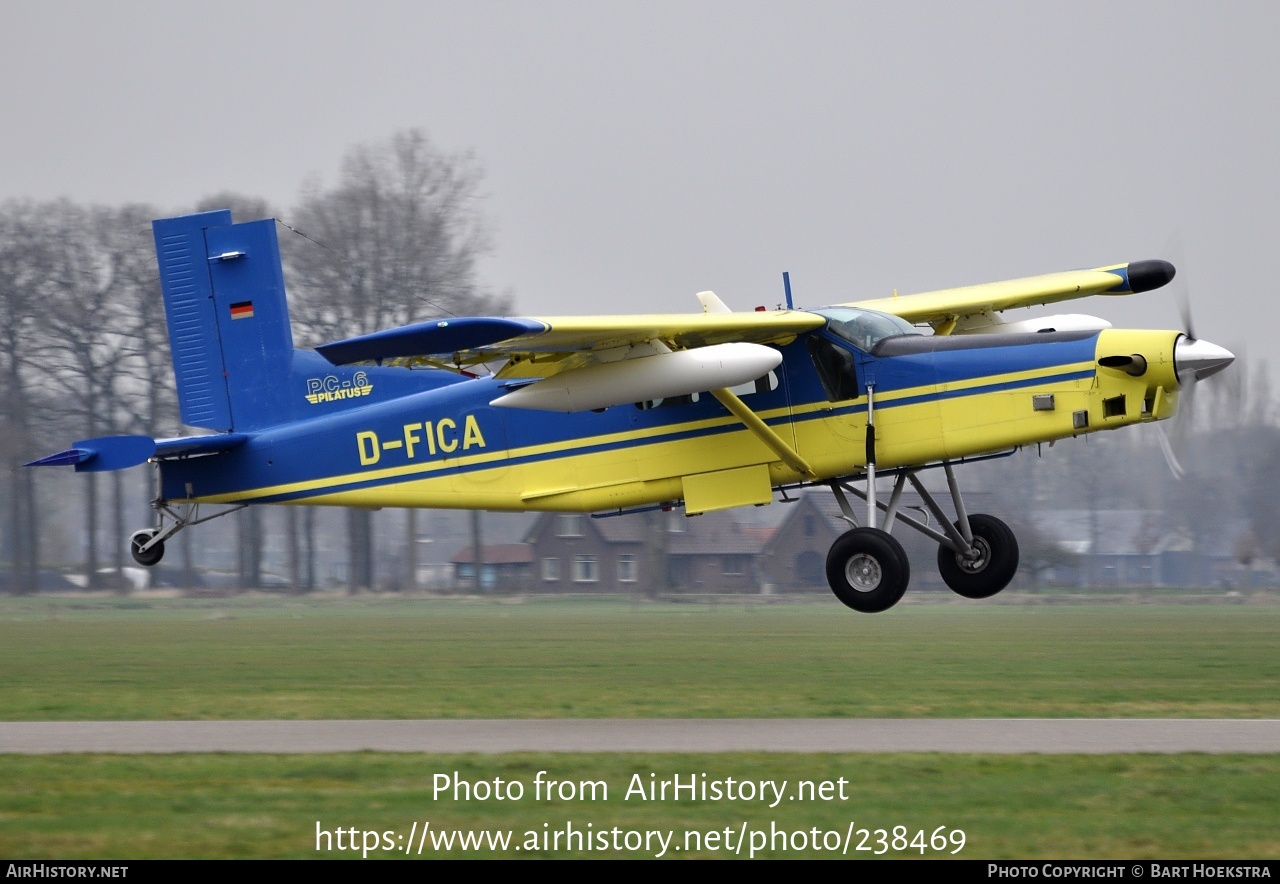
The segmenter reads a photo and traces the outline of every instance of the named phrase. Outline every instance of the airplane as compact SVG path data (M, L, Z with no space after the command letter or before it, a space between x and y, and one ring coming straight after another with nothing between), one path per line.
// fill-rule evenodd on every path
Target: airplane
M156 525L131 535L131 555L142 565L155 565L176 532L250 504L286 504L582 512L602 517L662 508L694 515L726 508L768 504L803 486L827 486L851 528L833 543L825 572L836 598L857 612L884 612L899 601L910 583L910 564L892 529L902 523L938 542L938 569L949 587L964 598L987 598L1007 587L1019 564L1013 530L992 514L967 514L954 466L1009 454L1022 446L1171 418L1186 387L1227 367L1235 357L1226 349L1177 331L1120 330L1101 319L1074 313L1006 323L1000 312L1096 295L1118 296L1158 289L1174 278L1174 266L1158 259L804 310L794 308L785 273L787 307L734 313L712 292L699 293L700 313L534 318L449 316L332 342L312 350L294 349L274 219L238 223L224 210L156 220L153 227L182 421L210 434L164 439L124 435L85 440L29 465L73 465L77 471L107 471L154 463L160 475ZM948 515L918 477L935 468L944 472L955 515ZM906 483L918 492L935 524L900 511ZM877 490L878 479L893 479L887 502ZM231 507L202 516L202 504Z

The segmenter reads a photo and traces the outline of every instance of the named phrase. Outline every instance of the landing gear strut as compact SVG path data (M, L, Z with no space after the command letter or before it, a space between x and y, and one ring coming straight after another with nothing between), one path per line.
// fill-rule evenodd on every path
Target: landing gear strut
M917 470L899 470L888 505L875 500L874 467L868 470L866 491L842 482L830 483L846 523L859 525L845 491L867 501L867 527L856 527L836 540L827 556L826 573L830 587L839 600L850 608L871 614L891 608L905 593L910 577L909 563L900 543L889 533L898 520L940 543L937 558L940 574L949 588L965 598L978 599L994 596L1010 583L1019 565L1019 549L1013 533L1004 522L987 514L968 515L949 461L943 464L956 514L952 521L916 477ZM927 508L942 530L898 511L902 492L909 480ZM883 529L875 527L879 512L884 512Z
M186 527L212 520L244 508L248 504L241 504L203 517L199 517L199 504L182 504L179 509L165 501L157 499L151 504L159 516L159 527L138 530L131 535L129 544L131 555L138 564L147 567L155 566L163 559L166 541Z

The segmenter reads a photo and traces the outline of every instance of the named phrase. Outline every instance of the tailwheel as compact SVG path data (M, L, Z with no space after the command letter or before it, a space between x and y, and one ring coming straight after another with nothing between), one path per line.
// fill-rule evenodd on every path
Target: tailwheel
M165 549L163 539L146 549L142 548L158 533L160 529L141 529L130 536L130 551L134 559L138 564L148 567L158 564L163 557Z
M885 531L867 527L857 527L840 536L831 547L826 562L826 575L832 591L843 604L859 612L874 613L889 609L901 599L909 583L910 571L907 557L900 543Z
M978 514L967 517L973 540L973 547L978 555L967 558L944 543L938 550L938 565L942 578L953 591L966 598L981 599L996 595L1009 584L1017 570L1019 559L1018 544L1012 531L1004 522L990 515Z

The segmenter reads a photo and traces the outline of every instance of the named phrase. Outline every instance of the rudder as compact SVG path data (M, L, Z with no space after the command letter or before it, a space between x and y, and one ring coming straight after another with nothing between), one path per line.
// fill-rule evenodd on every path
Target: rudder
M286 420L290 410L285 387L294 351L274 219L233 224L230 211L222 210L154 221L153 225L182 421L188 425L223 432L259 429Z

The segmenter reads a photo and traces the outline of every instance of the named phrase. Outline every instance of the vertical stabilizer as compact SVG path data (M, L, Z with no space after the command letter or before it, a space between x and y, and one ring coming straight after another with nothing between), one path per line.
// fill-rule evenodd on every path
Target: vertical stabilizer
M286 420L289 413L286 391L293 349L278 243L273 219L232 225L230 212L224 210L159 220L153 224L182 419L185 424L223 432L259 429Z

